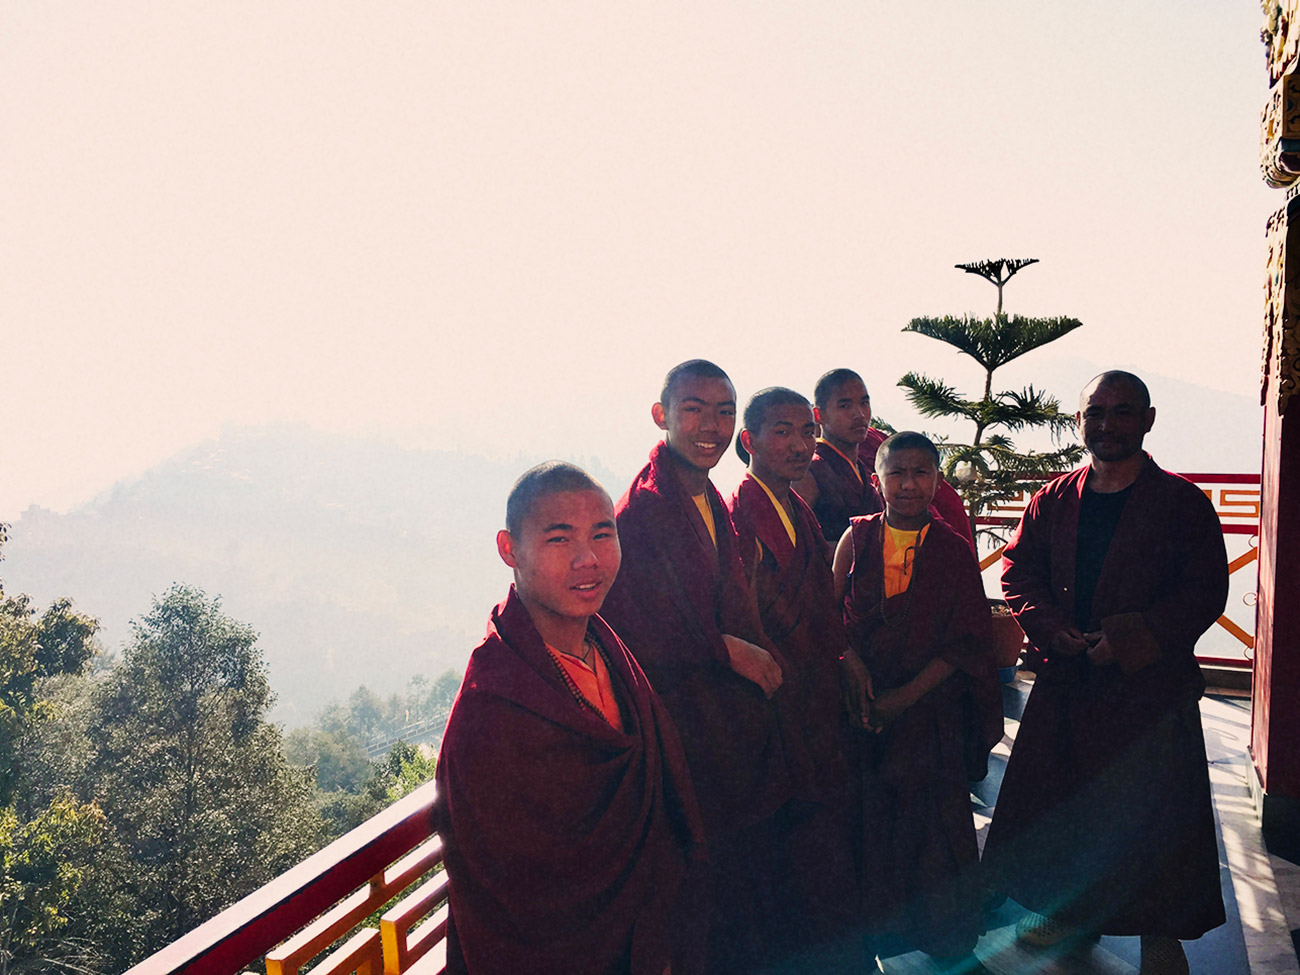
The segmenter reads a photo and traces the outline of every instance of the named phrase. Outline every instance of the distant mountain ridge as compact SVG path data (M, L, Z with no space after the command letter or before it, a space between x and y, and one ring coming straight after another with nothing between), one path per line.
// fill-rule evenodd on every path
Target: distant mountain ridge
M148 610L152 598L174 582L185 582L222 597L225 612L257 629L279 702L273 716L291 726L307 723L329 698L344 698L361 683L384 695L401 689L416 672L433 677L450 667L460 668L480 638L489 609L504 595L510 576L496 555L494 537L502 523L506 493L519 473L542 458L492 459L460 453L407 450L379 441L323 433L301 424L234 429L168 459L132 483L123 483L67 515L30 507L12 526L0 573L8 591L29 593L41 603L63 594L101 621L104 644L114 650L129 637L128 621ZM618 495L624 482L589 459L576 459Z

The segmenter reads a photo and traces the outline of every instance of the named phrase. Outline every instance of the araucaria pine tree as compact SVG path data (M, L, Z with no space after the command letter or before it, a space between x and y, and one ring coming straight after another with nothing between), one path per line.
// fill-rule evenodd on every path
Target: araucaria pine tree
M967 399L943 381L910 371L897 383L906 389L909 401L923 416L970 420L975 426L970 443L946 441L939 445L944 455L944 473L966 502L972 533L1001 539L1001 531L976 525L985 510L1014 498L1023 490L1034 488L1044 475L1072 468L1082 456L1082 447L1076 444L1062 445L1073 429L1073 412L1062 412L1058 399L1030 385L1020 391L993 391L993 375L998 368L1082 326L1079 320L1067 317L1029 318L1003 313L1003 288L1014 274L1038 259L996 259L955 266L984 277L997 287L997 307L993 318L959 317L915 318L903 329L943 341L977 361L986 372L982 397ZM1041 429L1048 431L1055 449L1044 451L1017 451L1010 434Z

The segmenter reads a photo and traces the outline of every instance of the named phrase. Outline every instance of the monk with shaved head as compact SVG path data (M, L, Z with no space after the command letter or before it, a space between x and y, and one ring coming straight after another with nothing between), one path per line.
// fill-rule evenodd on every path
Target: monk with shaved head
M1004 555L1002 584L1006 598L1030 641L1037 676L1003 781L984 852L995 886L1032 911L1017 928L1022 941L1041 946L1093 939L1099 934L1141 936L1143 975L1189 971L1180 940L1195 939L1224 921L1215 830L1198 702L1206 686L1193 653L1197 639L1218 620L1227 600L1228 574L1222 531L1212 504L1194 484L1161 469L1142 447L1157 418L1146 385L1132 373L1108 370L1084 387L1076 420L1091 461L1088 466L1050 482L1032 498Z
M703 937L691 940L690 864L702 857L702 831L687 768L673 725L634 657L598 613L620 569L621 552L612 502L599 483L574 465L552 462L530 470L518 480L506 504L506 526L497 536L498 552L515 577L507 598L493 612L485 641L474 651L448 722L437 767L437 815L450 885L448 972L658 975L703 970Z
M662 697L680 733L701 808L710 860L710 971L750 972L766 964L772 916L779 909L773 897L774 816L802 785L811 788L811 774L795 721L787 719L786 662L763 631L730 514L708 475L730 446L736 425L736 391L726 373L712 362L695 358L671 368L650 414L664 437L617 506L618 528L625 554L624 567L606 605L606 616L627 642Z

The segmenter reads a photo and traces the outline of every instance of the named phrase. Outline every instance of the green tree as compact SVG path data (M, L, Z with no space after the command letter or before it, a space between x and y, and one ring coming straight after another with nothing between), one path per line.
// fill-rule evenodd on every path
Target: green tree
M87 879L102 832L103 815L95 805L79 803L72 795L64 795L29 819L21 819L12 807L0 808L0 974L55 971L85 972L98 963L100 954L92 942L67 935L73 903Z
M49 723L60 718L60 707L44 695L50 681L82 673L95 651L95 620L75 612L67 599L58 600L39 616L27 596L7 596L0 582L0 973L47 971L85 971L97 961L93 946L68 934L74 902L90 874L92 861L101 834L103 817L96 805L76 801L65 784L42 777L39 764L24 760L31 754L31 740ZM6 526L0 523L0 544L5 540Z
M371 770L371 764L361 743L355 737L348 734L311 727L295 728L285 736L284 745L285 756L292 765L312 767L317 788L326 794L338 791L357 793L362 789Z
M961 317L915 318L903 329L942 341L975 360L986 372L982 396L968 399L945 382L911 371L898 380L912 405L924 416L971 421L975 428L970 442L943 441L944 473L965 500L973 536L1002 537L1001 530L977 526L978 517L988 508L1015 498L1021 491L1034 486L1036 478L1074 466L1083 454L1081 445L1061 443L1073 428L1073 414L1061 410L1058 399L1030 385L1019 391L993 391L993 375L998 368L1082 326L1079 320L1067 317L1029 318L1003 313L1003 288L1014 274L1037 259L997 259L956 266L985 278L997 287L997 305L993 318ZM1047 430L1056 449L1041 451L1018 451L1010 435L1037 429Z
M91 778L110 825L103 862L96 875L96 892L104 907L89 931L119 966L129 964L179 936L315 851L323 838L322 823L314 808L310 771L291 766L284 757L279 729L263 719L273 700L255 631L223 614L219 600L179 584L166 592L137 623L121 662L103 684L89 735L98 749Z

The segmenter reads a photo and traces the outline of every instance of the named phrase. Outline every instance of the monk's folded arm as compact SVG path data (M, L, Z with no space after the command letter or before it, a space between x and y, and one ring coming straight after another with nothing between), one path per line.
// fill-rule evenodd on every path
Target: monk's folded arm
M957 667L949 661L940 657L932 660L910 681L901 688L908 706L916 703L928 693L957 671Z
M720 632L705 633L712 652L712 660L699 659L699 652L688 653L694 641L676 639L673 635L680 620L684 626L690 610L674 603L661 575L656 575L656 567L669 563L670 553L662 551L659 540L641 529L636 520L619 515L618 526L624 552L648 553L642 558L625 559L600 614L624 637L638 662L646 671L656 689L662 693L697 668L715 666L730 667L729 653ZM659 635L663 639L644 639L647 634Z

